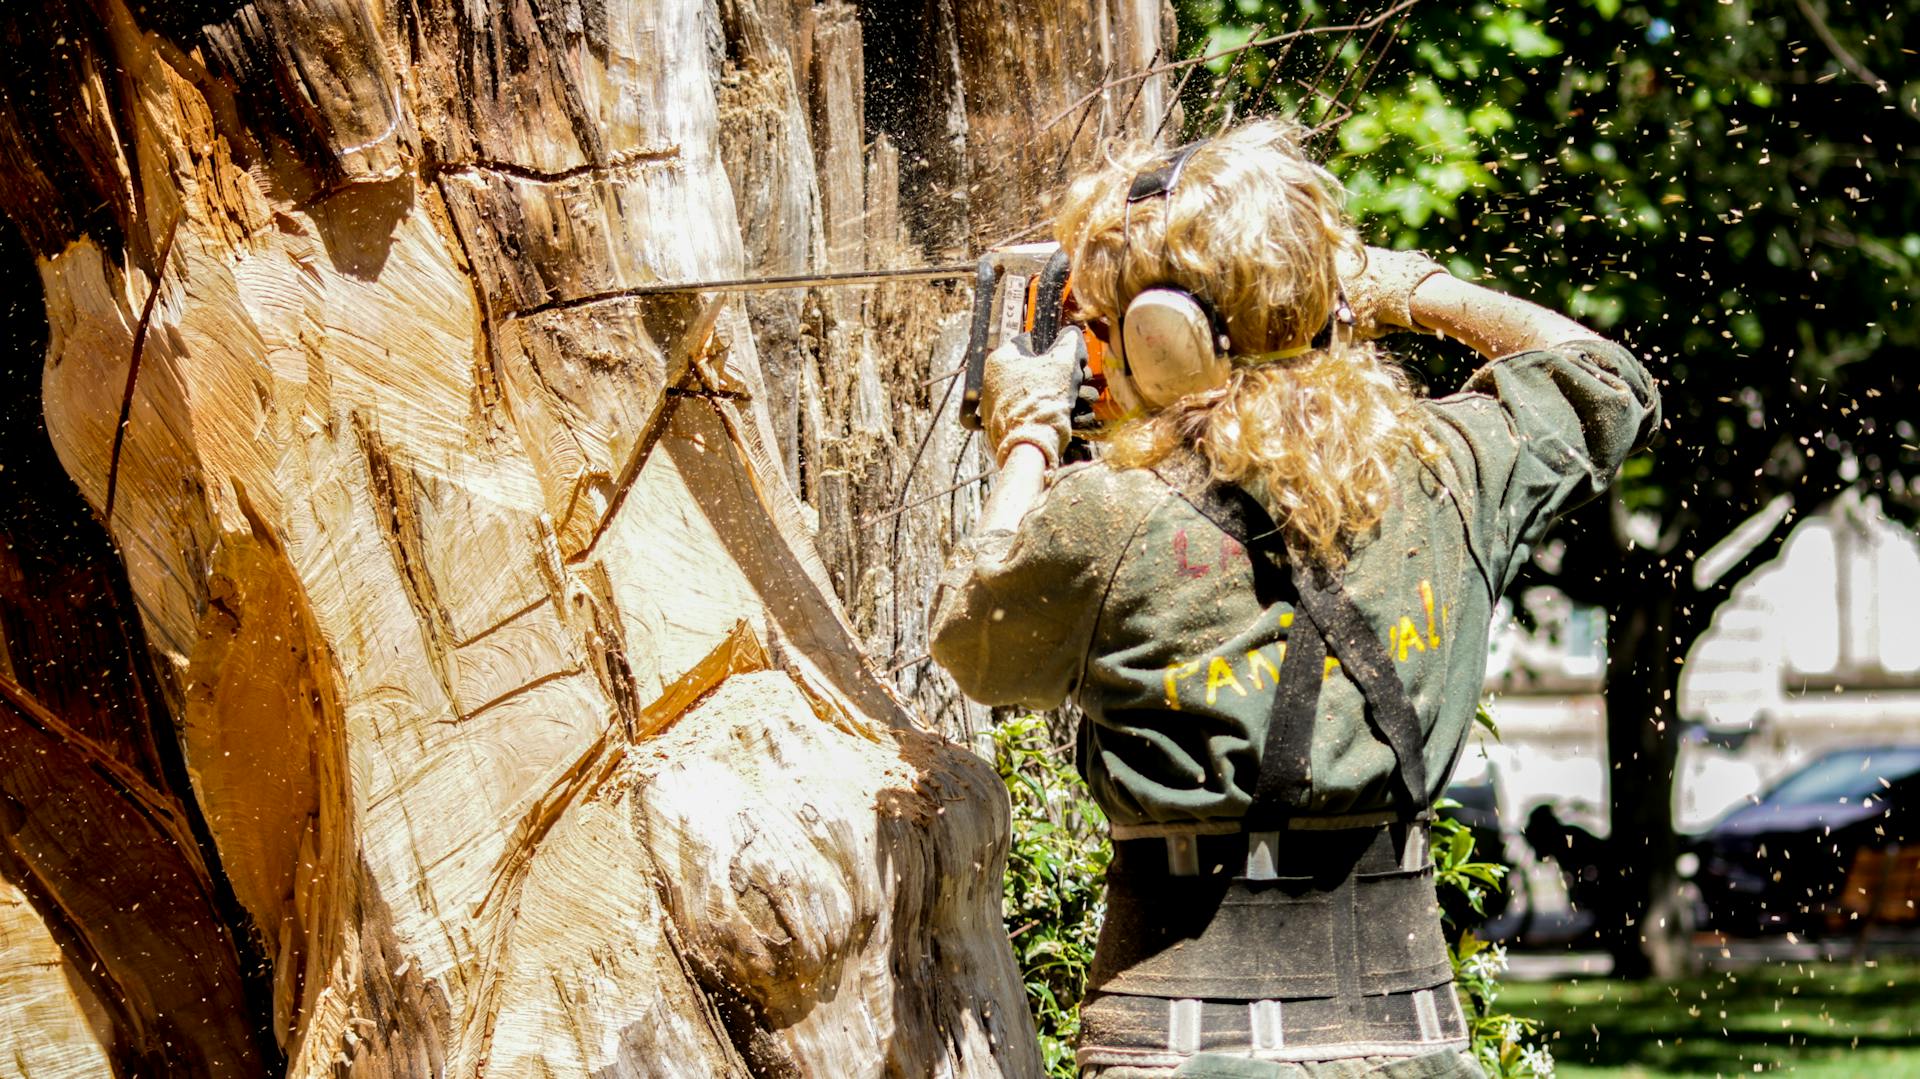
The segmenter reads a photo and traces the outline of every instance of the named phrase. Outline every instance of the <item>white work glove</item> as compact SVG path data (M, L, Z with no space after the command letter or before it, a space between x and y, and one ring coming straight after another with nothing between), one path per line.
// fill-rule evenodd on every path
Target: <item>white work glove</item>
M1418 286L1429 278L1448 271L1422 252L1393 250L1369 246L1364 249L1364 259L1350 249L1344 249L1337 255L1336 267L1346 299L1354 317L1353 333L1363 339L1373 339L1387 334L1406 331L1431 332L1417 322L1410 309L1411 299Z
M1063 327L1051 348L1044 353L1034 354L1029 335L1023 333L1000 345L985 360L979 411L997 464L1003 464L1014 446L1023 442L1037 446L1046 457L1048 468L1058 464L1070 437L1071 408L1078 388L1085 347L1083 336L1076 327Z

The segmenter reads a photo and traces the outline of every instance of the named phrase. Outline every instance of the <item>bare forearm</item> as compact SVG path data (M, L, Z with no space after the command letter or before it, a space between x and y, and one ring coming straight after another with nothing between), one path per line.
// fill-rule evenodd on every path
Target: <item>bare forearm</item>
M1424 326L1462 342L1489 359L1578 339L1592 339L1600 336L1574 320L1533 303L1439 273L1423 281L1411 296L1411 313Z

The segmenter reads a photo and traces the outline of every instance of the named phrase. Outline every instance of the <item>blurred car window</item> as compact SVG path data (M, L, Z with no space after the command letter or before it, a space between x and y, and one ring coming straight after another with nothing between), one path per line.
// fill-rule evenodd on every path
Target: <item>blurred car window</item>
M1920 772L1920 745L1841 751L1823 757L1788 778L1762 798L1762 804L1781 805L1811 805L1857 801L1883 789L1883 782L1891 783Z

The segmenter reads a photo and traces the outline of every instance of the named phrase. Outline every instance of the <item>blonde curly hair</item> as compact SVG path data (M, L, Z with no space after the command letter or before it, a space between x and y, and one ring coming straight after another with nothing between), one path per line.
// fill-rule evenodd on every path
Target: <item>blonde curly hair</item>
M1171 194L1126 205L1130 180L1165 152L1140 146L1112 154L1104 168L1073 183L1056 222L1056 236L1071 258L1074 294L1084 317L1116 323L1115 316L1143 289L1169 285L1185 289L1212 306L1225 323L1235 367L1226 383L1147 415L1122 420L1105 434L1106 460L1115 467L1149 467L1187 446L1204 456L1213 479L1240 485L1267 506L1295 550L1329 568L1342 568L1356 540L1376 527L1391 501L1393 465L1401 452L1431 452L1413 421L1415 395L1405 374L1369 343L1338 332L1322 347L1310 347L1339 304L1336 258L1343 250L1363 259L1363 248L1342 206L1344 193L1337 180L1303 152L1301 126L1268 119L1240 126L1208 141L1192 154Z

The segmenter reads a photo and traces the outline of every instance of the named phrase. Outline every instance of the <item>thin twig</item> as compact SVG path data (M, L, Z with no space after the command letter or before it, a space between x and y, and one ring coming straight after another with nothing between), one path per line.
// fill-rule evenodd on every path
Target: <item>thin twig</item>
M1149 138L1149 143L1158 143L1161 135L1174 113L1180 110L1180 100L1190 80L1202 68L1195 66L1188 69L1178 83L1160 120Z
M1208 107L1211 107L1232 84L1245 60L1252 50L1243 50L1235 55L1229 67L1215 87L1208 100ZM1223 116L1219 131L1224 131L1231 121L1233 101L1231 98L1223 112ZM1262 23L1256 25L1249 35L1250 39L1257 38L1267 25Z
M994 250L1031 236L1035 233L1050 228L1053 224L1052 219L1045 219L1025 226L1014 232L1007 234L987 246L987 250Z
M930 659L930 653L923 652L912 658L894 665L886 669L885 674L889 678Z
M116 498L119 467L145 345L149 335L152 316L163 284L172 249L185 215L184 207L176 215L156 263L153 283L143 305L134 333L122 400L111 446L103 517L107 523L111 523Z
M1094 111L1098 102L1097 99L1089 99L1073 132L1066 141L1052 174L1056 183L1064 178L1066 167L1071 155L1073 146L1084 129L1086 123ZM1102 71L1100 78L1103 82L1112 71L1113 64L1110 60ZM1159 55L1156 49L1155 58Z
M1143 79L1136 83L1133 94L1129 98L1127 104L1122 110L1115 123L1116 130L1123 127L1127 119L1131 114L1146 86L1146 80ZM1149 68L1155 65L1160 59L1162 52L1157 46L1148 63Z
M1329 118L1324 116L1310 132L1309 137L1317 136L1346 120L1353 115L1367 88L1388 54L1397 42L1400 32L1404 27L1407 16L1404 11L1395 23L1386 41L1374 55L1372 64L1364 75L1352 87L1351 98L1340 106L1340 115ZM1339 95L1335 96L1335 103L1339 102ZM1371 48L1371 38L1367 46Z
M1296 36L1285 43L1280 53L1276 58L1273 65L1274 71L1283 71L1294 49L1300 39ZM1311 17L1311 11L1302 11L1300 18L1294 25L1293 32L1297 33L1305 28Z
M927 388L939 382L949 380L965 372L966 368L964 365L940 374L932 376L917 383L915 388Z
M949 478L950 484L956 484L962 463L967 459L968 453L973 447L973 441L977 431L969 429L966 434L955 456L954 463ZM949 544L959 543L959 526L958 515L951 506L948 514L949 536Z
M1324 95L1325 107L1320 117L1308 126L1314 130L1325 124L1340 106L1343 97L1370 51L1382 28L1376 25L1371 31L1368 37L1360 46L1353 63L1347 65L1339 83L1330 94ZM1329 56L1329 62L1337 62L1347 43L1343 42L1340 48Z
M1823 16L1812 5L1809 0L1796 0L1797 5L1817 35L1844 68L1858 80L1873 87L1879 93L1890 98L1913 118L1920 119L1920 113L1913 107L1901 102L1898 93L1890 88L1888 83L1842 45Z
M931 412L927 428L920 438L906 470L893 507L895 511L904 510L907 496L924 454L935 430L940 424L940 419L960 382L950 380L940 401ZM889 655L897 654L900 642L900 629L899 620L900 608L899 589L894 589L890 611L891 630L889 648ZM889 544L892 565L900 564L901 512L892 514L892 525Z
M1150 79L1167 71L1178 71L1183 67L1191 67L1196 63L1211 63L1215 60L1254 48L1259 48L1306 36L1333 35L1369 29L1418 4L1422 0L1401 0L1397 4L1364 21L1343 27L1309 27L1303 31L1289 31L1283 35L1274 35L1269 38L1259 38L1203 56L1193 56L1187 60L1172 60L1138 71L1093 88L1072 104L1041 125L1042 132L1073 114L1073 110L1086 105L1088 99L1128 83L1136 83L1142 79Z
M1325 80L1337 62L1346 45L1352 38L1354 30L1349 28L1342 40L1326 52L1320 68L1310 80L1302 85L1308 98L1324 98L1328 96L1322 87ZM1295 120L1304 120L1306 106L1304 102L1295 112Z
M997 469L988 469L967 479L959 481L947 487L930 493L886 511L861 519L862 525L870 525L894 518L912 509L956 492L986 479L996 473Z
M1263 47L1305 37L1369 29L1391 17L1418 4L1421 0L1402 0L1373 18L1349 25L1307 28L1249 41L1240 45L1211 54L1161 64L1114 79L1095 88L1041 125L1040 131L1046 130L1084 105L1087 99L1131 82L1146 79L1158 74L1206 63L1250 49Z
M1371 51L1383 28L1383 24L1373 28L1365 42L1361 46L1355 64L1348 68L1340 85L1333 93L1326 111L1314 126L1319 127L1325 124L1337 107L1353 82L1360 68L1360 64ZM1397 34L1397 22L1395 29Z

